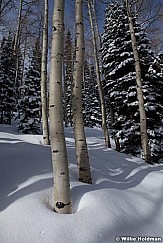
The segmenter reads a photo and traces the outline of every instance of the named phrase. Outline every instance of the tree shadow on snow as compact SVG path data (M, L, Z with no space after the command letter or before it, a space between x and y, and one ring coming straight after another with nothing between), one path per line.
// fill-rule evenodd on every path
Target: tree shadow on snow
M93 183L92 185L85 184L83 183L80 185L73 187L71 190L72 197L74 201L74 211L78 211L78 205L82 197L85 193L103 189L107 189L112 188L118 190L126 190L135 187L141 183L151 172L163 170L163 164L158 165L151 165L147 164L140 159L108 149L104 148L102 152L98 151L98 146L96 150L92 150L90 145L89 147L89 153L90 157L91 171ZM74 178L75 174L74 171L70 169L70 173ZM77 172L76 174L76 180L77 178Z
M22 197L34 192L43 190L53 185L52 177L48 174L52 172L51 158L50 147L46 146L37 145L21 141L20 139L14 139L7 138L3 139L0 139L0 211L2 211L6 208L13 202Z
M115 237L118 236L127 236L131 235L136 237L139 235L144 236L143 232L148 228L152 227L152 236L158 237L157 232L161 232L162 225L157 223L157 228L153 230L152 226L154 221L158 221L160 210L162 210L163 200L163 192L157 192L156 196L150 197L150 194L143 192L137 195L135 190L131 190L140 184L141 184L150 173L163 170L163 165L148 165L140 159L124 154L119 153L110 149L103 148L101 152L98 148L98 145L96 151L89 146L89 151L93 184L91 185L80 183L76 186L72 187L71 191L73 210L74 213L82 209L80 202L82 198L85 194L90 193L88 199L88 206L90 201L90 209L91 207L91 200L96 202L96 198L100 202L100 193L98 198L98 194L92 194L92 192L97 192L104 189L108 189L106 193L110 191L110 197L114 194L114 199L108 200L108 206L110 209L110 213L106 212L106 215L110 215L110 217L103 215L98 219L97 235L100 234L100 242L106 243L111 242L116 242ZM130 201L125 190L131 189L130 194L135 199ZM107 206L103 202L101 198L101 207L103 208ZM147 208L145 213L140 212L144 207ZM141 190L145 190L147 185L143 185ZM99 236L95 242L93 243L99 243ZM88 219L87 225L93 221ZM144 202L145 206L140 204ZM114 207L113 213L112 211L112 207ZM117 214L114 215L116 209ZM74 172L72 172L72 173L74 177ZM140 211L141 205L142 207ZM163 180L162 185L163 187Z

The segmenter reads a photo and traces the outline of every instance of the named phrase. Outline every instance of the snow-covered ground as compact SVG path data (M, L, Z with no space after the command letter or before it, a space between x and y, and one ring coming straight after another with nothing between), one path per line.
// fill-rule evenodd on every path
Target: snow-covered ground
M0 243L110 243L117 242L115 236L146 237L163 237L163 165L147 165L140 159L105 148L102 131L99 129L86 129L93 182L93 185L85 184L77 181L77 170L75 158L75 149L72 128L66 128L66 137L69 161L73 214L69 215L61 215L53 212L53 185L50 146L42 146L41 135L30 135L18 134L13 126L1 125L0 128ZM126 240L133 242L144 242L145 238L116 238L119 242ZM155 242L153 238L150 242Z

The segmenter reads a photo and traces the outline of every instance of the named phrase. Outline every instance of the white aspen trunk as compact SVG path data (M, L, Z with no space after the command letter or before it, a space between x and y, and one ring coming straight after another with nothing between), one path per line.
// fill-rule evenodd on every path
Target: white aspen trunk
M72 99L73 93L73 77L71 77L71 91L70 104L70 126L73 127L73 109L72 106L73 108L72 101L73 97ZM72 65L73 65L73 64L72 63ZM73 70L73 69L72 68L72 70Z
M114 110L110 100L110 96L108 102L109 100L109 107L111 118L111 127L115 121ZM120 152L120 147L119 138L115 136L115 134L113 131L113 138L115 142L116 150L116 151Z
M49 137L49 131L48 120L48 116L47 97L47 64L48 46L48 0L45 0L44 5L45 3L44 12L44 22L43 33L42 52L41 72L41 92L42 110L42 120L43 138L43 143L44 145L48 145L50 144Z
M20 0L19 7L18 19L16 32L14 46L14 53L17 54L18 41L19 41L21 27L22 13L22 8L23 0Z
M105 142L107 147L111 147L110 141L109 134L106 121L106 113L104 97L103 90L101 82L101 78L99 64L98 54L96 38L94 25L92 17L91 6L90 0L88 0L88 7L90 20L92 35L93 44L94 48L94 54L96 66L96 70L97 82L98 88L100 99L101 106L102 118L102 127L104 132Z
M71 213L70 189L69 180L68 160L67 157L66 145L64 132L63 117L62 108L63 110L62 99L62 66L63 52L64 30L64 0L55 0L54 3L53 21L52 30L52 42L51 55L50 78L50 101L49 99L50 107L50 125L51 145L52 159L54 179L54 210L59 213Z
M90 4L92 8L93 16L92 20L94 24L95 33L96 39L98 42L98 46L97 44L96 42L97 49L97 53L99 52L99 48L101 48L101 39L99 30L97 20L95 6L95 0L89 0L90 2ZM114 119L114 113L111 102L109 100L109 106L111 117L111 124L113 124L113 122L112 122ZM119 139L114 136L116 135L113 135L114 141L115 141L116 149L119 153L120 151L120 146ZM101 56L102 55L98 55L99 59L99 63L102 63ZM103 93L103 88L102 91Z
M63 90L64 100L64 107L63 111L64 113L64 117L65 127L69 126L68 125L67 112L67 90L66 86L65 71L65 66L64 57L63 59L63 80L64 86Z
M20 86L24 85L23 84L24 70L25 63L26 51L27 41L27 37L25 37L24 43L24 47L22 61L23 59L22 67L21 80Z
M147 127L146 120L146 114L144 104L143 92L142 90L141 71L140 62L136 39L133 23L132 17L131 15L130 4L128 0L126 0L126 7L128 16L129 26L131 38L133 52L134 56L135 64L136 77L137 91L137 95L139 107L140 119L140 123L141 139L141 143L144 155L145 161L145 162L150 163L150 151L148 143Z
M98 26L96 14L95 6L95 2L96 1L92 0L93 1L89 0L93 11L94 24L96 31L95 31L97 36L98 44L98 48L101 48L101 39L100 32Z
M20 0L19 7L18 19L16 32L14 44L14 54L16 58L16 63L15 78L15 88L17 85L18 74L19 66L19 59L18 50L19 42L21 27L22 14L23 0Z
M78 169L79 177L79 181L86 183L92 183L91 175L90 170L89 159L87 147L83 121L82 104L82 81L83 75L82 77L84 62L84 29L83 25L82 4L82 0L76 0L76 53L74 67L74 75L73 80L74 78L73 97L73 121L75 136L76 153Z

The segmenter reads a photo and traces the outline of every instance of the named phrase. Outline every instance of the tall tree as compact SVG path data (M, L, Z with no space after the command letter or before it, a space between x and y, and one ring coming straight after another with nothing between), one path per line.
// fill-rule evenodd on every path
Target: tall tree
M22 87L20 87L22 95L22 98L20 98L17 107L20 113L21 113L19 122L17 126L19 131L25 133L39 134L40 130L41 105L41 90L40 86L41 78L41 54L40 49L39 42L37 41L33 50L32 56L30 61L29 66L25 74L25 79Z
M104 32L102 35L102 48L103 72L105 77L104 84L105 95L109 105L111 101L111 104L114 110L115 117L112 121L112 126L111 133L120 138L121 140L121 150L135 155L140 153L140 148L141 142L140 137L140 125L139 108L137 99L136 80L136 76L133 52L131 43L131 39L125 1L124 0L121 4L117 2L110 4L106 10L106 16L104 28ZM144 98L146 115L147 115L147 123L150 148L154 153L158 155L157 147L159 151L161 147L157 144L161 144L159 136L155 135L161 130L156 127L160 127L161 117L161 110L160 101L158 102L160 95L157 88L161 85L156 70L155 75L151 74L150 68L154 63L154 54L151 50L146 34L144 30L139 23L134 13L132 13L134 24L134 28L136 36L140 59L142 74L142 86ZM159 159L157 155L156 157L155 161Z
M52 159L54 179L54 210L59 213L71 213L70 189L69 184L69 176L68 163L64 130L62 108L62 73L63 53L64 31L64 0L55 0L54 3L53 19L52 28L52 42L51 55L50 78L50 98L49 102L50 108L49 107L50 123L51 147Z
M98 89L96 83L97 83L96 78L95 69L94 65L86 61L85 59L84 68L83 82L82 99L83 115L84 121L84 125L89 127L100 126L101 128L102 122L101 112L100 105Z
M104 96L102 84L101 80L100 69L98 56L97 41L96 39L95 28L92 13L91 2L92 1L88 0L88 7L90 20L91 26L92 36L94 48L94 53L96 68L97 83L99 92L100 100L101 104L102 122L102 127L104 132L105 142L107 147L111 147L110 141L109 134L107 126L106 117L106 112Z
M141 77L142 79L140 61L139 54L138 50L136 37L133 23L130 6L129 0L126 0L126 5L128 17L131 40L134 57L135 63L136 80L137 88L137 95L139 107L140 117L140 121L141 139L141 143L144 155L145 160L147 163L150 162L151 158L150 157L150 151L148 143L147 126L147 124L146 119L147 121L146 115L144 103L143 93L142 86L142 82Z
M65 94L65 107L66 111L65 111L67 118L67 123L69 123L72 127L72 91L73 73L73 47L72 43L70 30L68 30L67 33L65 43L64 59L65 61L65 71L64 69L65 75L65 84L64 82L65 90L64 88Z
M22 14L23 2L23 0L20 0L19 3L19 9L18 16L17 27L15 37L14 48L14 52L16 55L19 40L21 29Z
M49 138L49 132L48 117L47 98L47 64L48 46L48 0L45 0L44 18L43 37L42 50L42 54L41 73L41 92L42 110L42 119L43 135L43 139L44 145L48 145L50 143Z
M15 61L13 53L13 41L11 36L10 33L7 39L3 38L1 45L0 62L0 103L1 119L0 123L6 123L11 124L11 120L13 111L15 106L15 100L14 96L15 92L14 83L15 63Z
M79 180L86 183L92 183L89 161L88 151L87 147L85 134L83 121L82 104L82 80L83 76L84 54L84 33L83 18L82 5L83 1L81 0L76 0L76 36L75 57L74 71L73 84L73 121L75 136L76 154L78 169L79 176Z
M23 4L23 0L20 0L19 3L18 19L17 24L16 34L15 35L14 48L15 62L16 60L15 65L15 86L19 87L18 86L18 83L17 85L18 80L19 66L20 61L19 63L20 55L19 50L20 38L21 28L22 14Z

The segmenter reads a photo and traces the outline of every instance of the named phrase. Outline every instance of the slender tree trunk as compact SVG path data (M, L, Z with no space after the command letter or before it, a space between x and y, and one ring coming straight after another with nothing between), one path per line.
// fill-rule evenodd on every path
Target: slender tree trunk
M0 0L0 22L1 20L1 14L2 4L2 0Z
M24 72L25 61L26 53L27 40L27 36L24 41L24 48L23 52L23 56L22 60L23 58L22 67L21 80L20 86L21 85L22 87L23 83L22 80L23 82Z
M115 121L115 118L114 111L113 107L111 103L110 96L109 98L109 102L108 100L109 104L109 108L111 117L111 125L112 127ZM115 134L113 131L113 138L115 142L116 150L116 151L120 152L120 147L119 138L115 136Z
M19 8L18 19L16 32L15 37L14 46L13 50L14 48L14 53L16 61L15 76L15 87L17 87L18 83L18 79L19 63L19 58L18 47L20 42L19 37L20 39L21 26L22 16L23 0L20 0L19 4Z
M16 32L14 46L14 53L16 54L17 53L17 49L20 35L21 26L22 14L22 10L23 0L20 0L19 7L18 19Z
M62 99L62 66L63 52L64 30L64 0L55 0L54 3L53 21L52 30L52 43L51 56L50 79L50 125L51 145L52 159L54 178L54 210L59 213L71 213L70 189L69 184L69 176L68 163L64 130L62 108L63 110Z
M95 30L98 42L98 48L101 48L101 39L100 32L98 26L96 14L95 5L95 0L91 0L93 1L89 0L91 4L93 13L94 22Z
M92 8L93 16L92 20L94 25L93 25L96 38L96 39L98 43L98 46L96 42L97 49L97 53L98 53L100 48L101 48L101 38L98 26L96 14L95 5L95 0L87 0L90 1L90 4ZM111 102L110 101L109 99L109 106L111 117L111 124L113 124L114 117L114 113ZM114 136L116 135L113 135L114 141L115 141L116 149L119 153L120 151L120 146L119 139ZM99 64L100 62L99 66L102 62L101 57L101 55L98 55L99 59Z
M63 80L64 86L63 90L64 100L64 107L63 111L64 113L64 117L65 127L69 126L68 125L67 110L67 90L66 85L65 70L65 63L63 59Z
M1 113L1 124L3 124L3 114L4 112L2 108Z
M70 99L70 125L72 128L73 124L73 112L72 109L73 111L72 105L73 107L72 102L73 97L72 99L73 93L72 95L73 91L72 92L73 88L73 79L72 77L71 84L71 91L72 91Z
M146 120L146 114L144 105L144 101L142 88L141 75L141 71L139 55L137 47L137 45L135 33L133 23L130 6L130 4L128 0L126 0L126 7L128 16L129 26L131 38L132 46L135 62L136 79L137 87L137 96L139 105L140 119L140 123L141 139L141 143L144 155L145 161L145 162L150 163L151 159L150 158L150 151L148 143L147 127Z
M90 170L89 159L87 147L83 121L82 104L82 81L83 75L82 77L84 62L84 29L83 25L82 4L82 0L76 0L76 50L74 69L74 75L73 80L74 78L73 99L73 121L75 136L76 153L77 161L79 176L79 181L81 181L85 183L92 183L91 175Z
M42 119L43 137L43 141L44 145L46 145L50 144L49 137L49 133L48 118L47 93L47 64L48 46L48 0L45 0L44 19L43 35L42 54L41 73L41 92L42 110Z
M107 127L106 117L106 113L104 97L103 90L101 82L100 70L99 65L98 53L97 46L95 31L92 15L91 8L90 0L88 0L88 7L90 20L91 26L92 35L94 50L94 54L96 66L96 70L97 82L98 88L100 99L101 106L102 118L102 126L104 133L106 146L109 147L111 147L109 135Z

